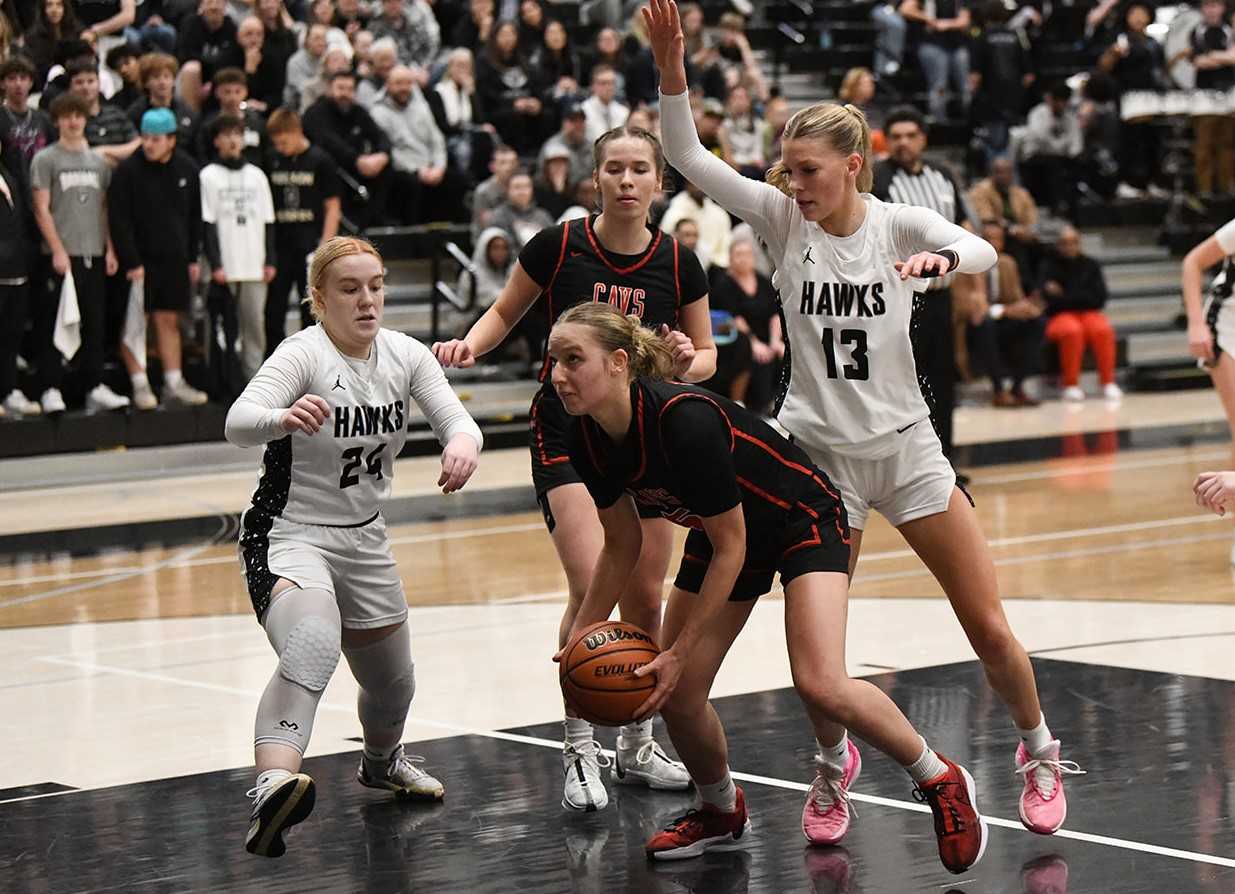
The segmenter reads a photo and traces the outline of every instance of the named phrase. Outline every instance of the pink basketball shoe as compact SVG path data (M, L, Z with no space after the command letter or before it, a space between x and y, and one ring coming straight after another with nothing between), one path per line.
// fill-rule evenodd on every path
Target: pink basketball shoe
M1060 740L1054 740L1031 757L1023 741L1019 744L1016 756L1016 773L1024 777L1024 788L1020 799L1019 812L1021 820L1026 828L1038 834L1049 835L1055 833L1064 823L1068 811L1063 786L1063 775L1081 775L1085 772L1074 761L1060 761Z
M834 845L842 839L849 829L852 809L849 802L848 790L859 776L861 769L861 756L853 741L848 741L847 765L842 769L826 763L816 755L817 775L809 790L802 814L802 829L808 842L821 845Z

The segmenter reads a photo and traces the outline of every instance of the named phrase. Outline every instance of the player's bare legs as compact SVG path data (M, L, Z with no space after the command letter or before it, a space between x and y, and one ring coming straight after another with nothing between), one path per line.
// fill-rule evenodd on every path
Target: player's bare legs
M559 629L559 648L563 646L584 598L595 563L603 545L603 532L591 497L582 482L555 487L546 494L555 522L552 539L568 581L568 602ZM641 627L656 639L660 632L664 582L674 541L667 522L647 519L644 523L643 549L628 586L618 599L621 619ZM609 802L599 769L610 764L595 740L592 725L566 709L565 728L563 805L569 809L589 811L602 809ZM691 782L683 765L669 759L654 741L650 720L623 726L618 734L616 759L611 774L615 782L646 785L659 789L680 790L688 787Z

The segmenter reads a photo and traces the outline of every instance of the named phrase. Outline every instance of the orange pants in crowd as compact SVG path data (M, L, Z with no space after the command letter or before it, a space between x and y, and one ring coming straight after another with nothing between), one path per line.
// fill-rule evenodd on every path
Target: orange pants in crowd
M1094 354L1102 385L1115 382L1116 347L1114 330L1104 313L1098 310L1086 311L1064 311L1053 316L1048 322L1045 333L1046 337L1057 345L1064 387L1078 385L1084 350L1088 344Z

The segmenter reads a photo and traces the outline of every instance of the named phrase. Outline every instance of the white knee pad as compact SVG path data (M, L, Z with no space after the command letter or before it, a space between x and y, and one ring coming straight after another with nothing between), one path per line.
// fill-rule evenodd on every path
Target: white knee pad
M309 616L298 620L290 632L280 657L279 672L286 680L300 685L313 692L321 692L332 677L340 656L340 630L323 617Z

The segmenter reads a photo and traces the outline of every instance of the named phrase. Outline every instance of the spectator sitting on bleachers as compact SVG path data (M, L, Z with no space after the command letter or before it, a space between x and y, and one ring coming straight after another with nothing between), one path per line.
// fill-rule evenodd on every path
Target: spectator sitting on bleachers
M608 66L615 73L613 97L619 101L624 100L626 93L626 71L627 61L621 32L613 27L605 27L598 31L593 41L593 45L583 59L584 72L581 86L589 88L600 66Z
M758 61L753 52L746 34L746 20L740 13L728 11L721 15L718 25L716 50L725 79L726 84L730 90L739 86L744 87L753 101L760 103L767 99L769 94L767 84Z
M133 154L140 145L140 138L127 115L119 107L101 98L97 68L91 64L76 65L68 72L70 79L70 92L83 100L88 111L85 138L92 149L98 153L113 167Z
M1186 51L1196 69L1196 89L1229 92L1235 87L1235 53L1233 49L1235 34L1225 20L1226 0L1204 0L1201 6L1203 20L1195 26L1190 36L1190 45ZM1193 116L1195 172L1197 188L1203 197L1210 198L1216 193L1229 194L1235 190L1235 117L1228 113Z
M519 166L519 157L513 148L504 144L496 146L491 157L489 168L492 175L480 183L474 191L472 201L472 229L474 236L478 237L481 231L492 225L492 216L494 211L505 202L509 181Z
M37 248L27 187L21 178L7 168L4 157L0 157L0 312L5 322L0 331L0 417L32 415L41 413L41 406L17 388L17 358L25 331L30 307L29 300Z
M765 121L754 114L749 93L745 87L740 85L733 87L726 102L727 117L722 125L723 142L730 156L725 160L746 177L762 181L767 164L764 148L767 143L769 127Z
M284 338L289 292L293 290L300 308L301 329L313 324L310 308L299 300L307 294L307 259L317 248L337 235L341 216L340 184L334 161L305 137L299 116L293 109L281 108L272 113L268 125L268 137L274 151L269 155L268 170L275 210L276 276L268 290L265 317L266 346L265 355L269 356Z
M35 68L34 83L40 91L54 62L56 47L60 41L79 38L82 30L71 3L67 0L38 0L35 23L25 34L23 40L24 55L29 58Z
M384 97L370 110L374 119L391 139L391 207L402 223L415 224L437 221L466 221L467 212L461 199L469 184L460 172L449 165L445 137L437 127L428 103L415 81L415 75L409 67L398 66L390 72Z
M633 7L623 46L625 86L623 100L632 110L659 105L659 78L641 10L641 3Z
M617 81L617 72L607 64L599 64L591 71L590 96L581 104L586 119L585 126L588 141L593 143L610 130L624 124L629 115L630 109L616 99Z
M921 0L902 0L899 9L900 14L916 28L918 57L926 82L930 115L937 120L946 120L948 111L949 83L962 104L962 118L968 113L971 93L969 55L967 36L971 23L971 14L965 0L935 0L933 6Z
M376 40L388 35L394 39L398 47L399 62L427 69L433 62L441 47L440 29L431 7L425 0L381 0L381 14L370 21L369 28Z
M261 116L251 108L245 107L248 96L247 79L244 72L236 68L225 68L216 72L214 82L214 94L219 106L218 110L208 114L204 117L198 130L197 159L204 161L213 160L215 153L215 136L211 128L214 120L224 116L241 120L244 124L242 153L245 160L260 167L264 164L267 147L265 136L266 125Z
M541 230L554 225L555 220L547 211L535 204L533 183L531 175L525 171L519 170L512 175L507 186L506 202L493 211L491 225L502 229L511 234L514 240L516 252L522 251L523 247Z
M993 222L999 225L1001 243L1007 236L1007 251L1016 261L1023 278L1033 282L1038 255L1039 242L1037 230L1038 212L1032 195L1024 188L1014 183L1014 167L1010 159L1000 156L991 162L989 176L972 186L967 197L975 217L982 222ZM1000 246L996 246L998 252L1005 250Z
M478 54L487 43L496 22L495 0L470 0L468 15L460 18L452 31L450 43L454 46L464 48Z
M701 91L704 96L721 99L727 94L725 75L716 43L706 31L703 10L697 2L689 1L679 6L679 14L685 41L686 65L689 83Z
M768 135L768 143L765 149L765 158L781 158L781 146L784 130L791 115L791 109L786 98L778 94L771 97L765 105L764 110L764 120L769 124ZM881 151L871 148L877 159L883 157ZM882 139L882 131L879 132L883 145L882 153L886 153L886 140ZM875 134L872 130L872 142Z
M333 26L342 30L354 42L358 33L363 30L368 30L370 18L365 9L358 0L336 0Z
M987 0L981 9L986 23L981 35L973 44L971 74L974 91L971 115L986 162L1008 151L1010 129L1023 120L1026 90L1035 78L1032 59L1020 36L1008 24L1013 12L1002 0Z
M235 61L240 63L230 68L242 71L246 79L248 109L256 112L267 113L280 105L287 77L286 59L276 52L268 52L265 42L266 33L260 19L255 16L247 16L239 24L237 34L239 50ZM213 84L218 90L217 78Z
M1164 51L1161 44L1146 32L1154 16L1152 8L1140 0L1136 0L1127 7L1125 14L1125 27L1099 59L1098 67L1113 76L1119 87L1123 104L1127 105L1128 95L1139 91L1160 92L1167 83ZM1146 191L1157 198L1167 195L1153 179L1160 174L1162 150L1158 128L1152 120L1134 119L1123 121L1120 140L1121 151L1119 161L1121 182L1117 195L1128 198L1140 198Z
M574 189L574 204L560 215L556 223L587 217L597 211L597 192L595 184L591 176L576 182Z
M137 4L132 24L123 29L123 43L118 45L128 45L140 52L158 51L175 55L178 39L178 31L175 25L165 19L164 14L171 15L179 4L170 0L143 0ZM100 45L105 48L122 35L117 34L114 38L105 41Z
M146 111L153 109L169 109L177 123L177 150L190 155L195 152L195 138L196 117L189 107L175 96L176 75L178 67L175 57L162 53L148 53L141 58L140 69L144 96L127 110L131 122L139 129L141 120ZM204 2L216 2L216 0L204 0Z
M295 22L287 11L282 0L257 0L254 9L263 27L264 32L263 55L269 58L272 64L277 64L286 79L287 63L299 48L300 36L293 26ZM271 107L271 111L281 103L276 101Z
M542 44L531 54L530 64L535 80L547 88L551 97L560 102L565 98L578 93L584 74L580 57L570 42L569 33L560 21L553 19L546 23Z
M322 65L317 78L304 86L300 92L300 111L302 115L315 103L329 93L330 83L335 74L342 73L353 73L351 63L347 56L337 48L328 48L323 56Z
M534 191L536 204L546 210L555 220L574 203L574 181L571 177L571 161L569 152L563 148L559 147L542 153L540 157L540 169L534 180Z
M131 44L121 44L107 53L106 65L120 76L121 86L108 100L120 110L126 109L140 98L142 94L140 82L140 54Z
M461 270L456 287L456 295L465 302L472 299L473 279L475 286L474 302L472 308L474 319L478 319L494 302L504 287L515 259L512 249L510 234L498 227L489 227L484 230L476 241L472 255L472 264L476 271L475 278L466 270Z
M701 384L710 390L736 401L744 401L749 384L751 368L751 348L749 335L739 331L733 313L727 308L717 307L713 302L710 306L712 335L717 349L716 371L714 376ZM699 230L696 222L688 218L679 220L674 230L674 236L682 246L698 253ZM721 268L712 267L706 269L711 283L722 272Z
M56 98L69 90L67 71L68 67L79 62L89 63L98 66L99 60L91 44L79 38L61 41L57 44L55 54L55 63L48 74L48 78L39 97L39 106L44 109L49 109L51 104ZM101 85L106 85L105 71L100 71ZM108 90L104 88L103 93L107 96ZM25 58L16 55L11 58Z
M1082 90L1082 100L1078 108L1078 120L1082 133L1083 148L1082 152L1083 188L1108 201L1113 198L1119 183L1118 157L1121 151L1120 142L1122 125L1119 115L1117 88L1112 78L1104 73L1096 71L1090 74Z
M375 40L369 51L370 66L368 74L362 77L358 75L356 97L359 104L370 109L384 97L386 84L390 74L399 63L397 46L391 37L387 36Z
M755 246L753 241L744 239L731 242L725 270L713 276L709 299L711 306L731 313L737 330L749 338L751 357L750 373L742 393L733 399L742 401L749 409L762 415L767 413L775 396L775 385L785 350L775 290L770 280L755 269Z
M1074 402L1083 400L1085 396L1079 384L1083 353L1087 345L1094 353L1104 397L1113 402L1123 394L1115 383L1116 343L1113 327L1102 310L1108 296L1105 280L1098 262L1082 254L1080 233L1069 225L1060 234L1056 243L1057 253L1047 258L1042 267L1040 293L1046 304L1047 324L1045 334L1058 348L1064 400Z
M1027 394L1023 387L1025 380L1038 372L1043 342L1042 305L1025 295L1016 259L1004 252L1004 226L990 220L983 224L983 236L998 252L997 264L984 274L958 274L956 285L958 292L963 290L963 285L971 285L978 299L968 322L968 340L971 356L977 359L993 384L992 406L1004 408L1034 406L1039 402Z
M98 44L100 38L119 39L123 37L125 29L133 25L136 19L136 0L95 0L95 2L82 2L82 0L66 0L74 3L78 21L84 31L89 31L91 44Z
M686 181L682 188L671 200L658 226L664 231L672 234L680 220L688 218L696 222L699 230L699 241L696 251L704 268L707 269L710 264L722 268L726 267L729 259L732 224L729 214L692 182Z
M476 77L477 90L490 121L496 128L503 142L514 147L521 156L534 156L548 134L545 126L552 127L555 122L546 116L540 96L544 86L536 81L518 43L518 26L513 21L502 21L495 26L483 53L478 59Z
M369 112L355 102L355 76L349 71L339 71L331 76L327 95L317 100L304 114L304 129L308 138L333 158L337 166L367 189L367 199L362 199L350 192L344 193L344 214L361 229L380 222L387 207L391 142L384 130L375 122Z
M566 152L571 161L570 178L572 182L591 176L593 168L593 141L588 139L586 123L587 119L583 107L577 103L571 103L563 109L560 130L546 141L540 152L539 159L542 164L550 152Z
M896 3L879 0L871 10L871 19L876 30L874 42L874 70L878 79L893 78L901 70L909 28L908 23L898 10Z
M176 56L180 66L180 94L186 105L196 113L201 110L206 94L206 85L210 83L217 68L234 63L238 54L242 55L238 41L236 23L226 15L226 0L200 0L196 14L187 17L180 31ZM143 86L149 91L145 78L143 73ZM168 107L165 102L156 107Z
M1083 139L1077 110L1071 103L1071 87L1061 82L1051 87L1046 93L1042 102L1031 110L1019 142L1020 167L1021 179L1037 203L1060 215L1075 219L1081 154L1083 149Z
M326 26L327 49L338 48L348 55L349 59L354 56L354 49L348 34L334 24L335 14L335 8L333 0L312 0L309 9L309 16L307 21L300 27L305 28L318 24Z
M700 142L706 149L724 160L726 154L723 139L722 126L725 116L725 109L723 103L716 99L706 98L699 106L695 116L696 126Z
M3 102L0 106L0 149L10 173L29 189L29 168L34 155L56 140L55 127L45 112L30 105L29 98L35 72L29 60L22 56L14 56L0 63L0 84L4 91Z
M888 111L885 103L877 99L877 82L871 70L863 67L854 67L847 71L837 92L838 101L856 106L863 112L871 131L872 143L872 150L877 156L886 155L887 147L883 127Z
M529 56L542 46L546 24L543 8L538 0L520 0L518 12L519 36L520 46L524 47Z
M306 34L304 44L289 60L287 64L283 102L285 106L295 109L304 109L302 95L305 89L320 78L326 50L326 28L320 25L316 25L309 28Z
M470 50L460 47L451 51L447 57L445 73L426 95L436 123L446 138L448 154L452 165L466 176L471 183L481 180L488 169L497 130L487 120L475 89L473 56Z

